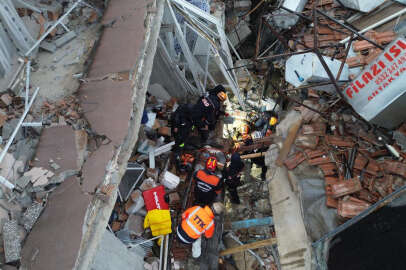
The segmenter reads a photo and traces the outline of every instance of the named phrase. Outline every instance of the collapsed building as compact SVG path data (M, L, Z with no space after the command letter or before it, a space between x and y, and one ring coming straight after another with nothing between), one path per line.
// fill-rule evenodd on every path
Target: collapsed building
M0 260L2 269L352 269L405 269L402 257L404 219L403 214L406 171L404 90L403 85L406 46L404 17L406 7L402 1L260 1L159 1L7 0L0 4L0 86L0 124L2 129L0 162L2 250ZM173 161L170 116L180 104L193 102L219 83L227 88L226 116L220 120L207 145L192 152L194 158L193 169L201 168L207 156L214 155L225 166L232 152L240 153L246 165L238 191L242 202L237 206L222 194L226 212L215 219L217 225L213 238L203 241L201 258L193 260L190 247L178 243L173 233L162 237L163 241L157 252L150 230L143 225L146 212L143 192L162 185L168 194L173 228L180 222L182 212L194 203L192 175L179 172ZM252 123L265 117L265 111L277 115L278 123L272 134L258 132ZM240 132L241 126L249 126L251 143L245 143ZM260 166L254 160L262 157L266 165Z

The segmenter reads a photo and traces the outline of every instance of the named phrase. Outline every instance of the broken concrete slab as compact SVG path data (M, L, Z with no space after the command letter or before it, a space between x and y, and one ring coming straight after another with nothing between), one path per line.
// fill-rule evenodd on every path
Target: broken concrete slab
M3 228L3 238L4 248L6 263L10 263L18 261L21 257L21 239L19 233L19 228L17 220L9 220L4 223Z
M151 84L148 89L148 93L149 93L154 96L164 101L168 101L172 98L171 97L163 86L159 84L155 83L156 84Z
M31 182L33 183L33 186L42 186L47 184L50 177L54 176L54 173L41 167L33 167L33 168L25 173L24 174L25 177L29 177Z
M2 133L2 137L4 140L8 140L14 131L17 126L19 119L14 119L7 121L3 126ZM24 138L23 132L24 131L20 128L16 135L14 140L16 141L20 140Z
M298 16L287 11L282 9L280 9L272 13L272 21L279 27L283 29L288 29L293 26L298 22L299 18ZM281 3L283 7L293 11L294 12L302 12L307 2L307 0L285 0Z
M41 213L44 208L42 204L43 203L34 202L23 214L21 222L26 230L29 231L30 231L36 222L39 217Z
M125 245L113 234L109 231L106 230L103 236L95 257L91 266L90 270L109 270L114 269L127 270L131 270L135 269L142 268L143 262L144 261L143 257L134 252L129 251ZM138 254L144 254L141 250Z
M132 234L138 237L140 237L144 232L143 223L144 225L144 217L139 215L136 215L132 214L131 216L130 214L126 222L125 227L127 229L131 232L129 233Z
M311 251L310 244L302 217L300 203L298 198L291 186L286 168L282 167L277 167L274 175L272 179L269 183L269 193L278 244L278 249L280 256L280 262L284 269L310 269L310 257Z
M132 70L136 62L139 55L138 53L141 49L142 43L139 38L145 36L144 19L144 11L146 10L146 6L141 8L133 1L125 0L127 1L121 1L112 8L107 9L102 21L102 24L112 24L112 27L106 27L100 41L99 47L97 51L89 73L89 77L96 77L115 72L122 71ZM137 33L137 35L130 35L128 29ZM127 12L130 10L132 11L131 15ZM124 16L123 14L128 14Z
M41 135L40 141L38 146L38 150L32 165L36 167L42 167L46 169L51 171L53 170L49 163L49 160L52 159L56 161L61 168L54 172L58 172L68 170L77 170L76 160L77 162L77 156L75 144L75 136L74 131L71 127L67 126L63 126L61 127L53 127L44 129Z
M54 43L46 42L48 41L43 41L42 43L41 41L40 48L52 53L56 52L57 48L57 47Z
M61 37L54 41L55 46L58 48L62 47L63 46L69 42L77 36L75 32L74 31L70 31L65 34L61 36Z
M47 206L28 236L22 250L22 266L31 269L73 269L81 241L84 221L87 208L90 202L90 197L83 193L75 177L71 177L56 188L55 192L50 193ZM63 254L63 256L48 256L51 254Z
M86 118L91 124L93 131L100 135L104 135L113 141L114 144L119 144L124 138L128 129L128 121L130 117L130 112L132 108L131 95L131 82L129 81L116 82L109 80L102 80L104 81L92 82L83 85L79 91L81 103ZM117 115L124 116L124 115L128 118L122 118L117 122ZM120 107L116 105L120 103Z
M84 191L90 192L94 192L99 185L104 181L104 177L106 170L107 165L109 164L109 160L106 158L112 156L115 150L112 144L107 145L103 145L96 151L90 155L83 166L82 173L83 183L82 187Z

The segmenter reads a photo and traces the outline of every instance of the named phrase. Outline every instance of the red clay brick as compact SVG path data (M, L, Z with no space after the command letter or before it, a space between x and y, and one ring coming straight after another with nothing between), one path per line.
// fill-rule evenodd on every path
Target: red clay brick
M358 192L362 189L360 181L356 177L351 179L337 182L337 183L331 185L332 196L333 198L337 198L354 193Z

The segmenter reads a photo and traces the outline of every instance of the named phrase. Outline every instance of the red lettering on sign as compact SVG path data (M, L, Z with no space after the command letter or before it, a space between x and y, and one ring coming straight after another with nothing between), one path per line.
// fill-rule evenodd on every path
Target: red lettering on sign
M377 76L382 70L380 68L379 70L377 64L375 64L371 67L373 75L373 76Z
M399 56L401 52L402 51L398 48L397 47L396 45L392 46L390 49L390 53L392 53L395 58Z
M360 83L357 79L356 84L360 89L361 89L365 87L365 84Z
M406 49L406 45L402 40L398 40L400 41L397 41L397 43L402 49Z
M373 79L373 76L369 73L371 72L366 71L368 72L365 72L362 76L363 81L367 84Z
M353 92L352 92L351 88L347 88L346 92L347 96L351 99L353 96L352 97Z
M391 62L394 60L388 53L385 53L384 55L388 61L389 60Z

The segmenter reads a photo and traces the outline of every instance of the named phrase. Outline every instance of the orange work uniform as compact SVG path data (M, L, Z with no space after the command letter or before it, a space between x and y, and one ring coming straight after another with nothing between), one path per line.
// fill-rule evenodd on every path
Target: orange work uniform
M214 215L212 211L209 206L202 207L198 206L194 206L186 210L182 215L182 222L177 228L177 233L178 237L183 243L187 244L191 244L199 238L204 234L206 238L211 238L214 233Z
M222 187L222 183L220 178L207 170L200 170L195 173L194 177L196 181L195 194L196 202L203 205L208 205L212 203L215 199L217 195L221 192Z

